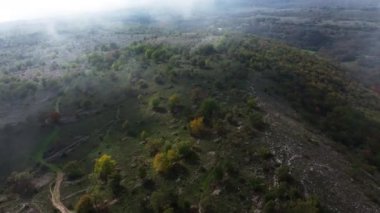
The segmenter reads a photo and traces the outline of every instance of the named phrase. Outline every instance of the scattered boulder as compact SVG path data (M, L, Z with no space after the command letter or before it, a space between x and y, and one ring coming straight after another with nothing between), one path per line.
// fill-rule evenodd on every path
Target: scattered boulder
M213 196L219 196L222 190L220 189L215 189L212 193Z

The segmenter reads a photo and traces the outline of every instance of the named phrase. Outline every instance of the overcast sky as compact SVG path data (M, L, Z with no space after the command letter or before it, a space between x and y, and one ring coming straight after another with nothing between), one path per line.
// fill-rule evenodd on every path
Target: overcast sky
M152 7L163 7L177 10L182 13L187 13L197 6L211 5L214 0L0 0L0 22L30 19L62 15L70 15L88 12L94 12L104 10L108 10L143 6Z

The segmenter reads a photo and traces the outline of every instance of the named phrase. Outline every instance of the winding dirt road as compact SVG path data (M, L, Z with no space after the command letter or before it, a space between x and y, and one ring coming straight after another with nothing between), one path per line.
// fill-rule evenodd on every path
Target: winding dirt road
M51 198L52 204L59 212L64 213L72 213L62 202L60 196L60 188L63 181L64 175L65 174L61 172L57 172L56 181L54 187L54 189L50 188Z

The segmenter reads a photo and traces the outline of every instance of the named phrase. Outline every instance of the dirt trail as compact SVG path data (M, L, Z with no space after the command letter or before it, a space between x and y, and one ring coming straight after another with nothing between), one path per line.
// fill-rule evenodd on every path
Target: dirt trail
M63 181L64 175L65 174L61 172L57 172L56 180L53 191L52 190L50 187L51 199L52 205L58 210L62 213L72 213L62 202L60 196L60 188Z

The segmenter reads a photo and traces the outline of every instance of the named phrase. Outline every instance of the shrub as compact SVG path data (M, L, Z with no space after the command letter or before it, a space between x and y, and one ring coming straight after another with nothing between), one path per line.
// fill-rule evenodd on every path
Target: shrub
M151 58L157 63L162 62L166 62L171 56L171 55L170 51L166 50L168 49L164 47L159 47L151 54Z
M202 55L210 55L216 52L216 51L213 45L211 44L207 44L200 46L198 50L198 53Z
M224 136L228 133L228 129L225 127L225 123L221 120L218 121L214 124L214 128L216 132L219 136Z
M196 154L193 149L193 143L191 142L184 141L176 143L174 145L170 143L166 143L161 149L162 151L156 154L153 162L153 166L154 170L158 172L165 173L171 169L175 164L182 160L185 160L190 163L195 163L198 159Z
M153 169L158 173L167 173L174 165L174 164L180 160L182 156L180 154L178 148L169 148L167 151L158 153L155 156L153 160Z
M217 204L214 199L216 198L210 196L206 196L200 200L199 206L205 211L203 212L212 213L216 213L219 211L215 210L218 208L218 204Z
M252 178L254 179L250 180L250 184L253 190L257 192L264 192L265 190L265 184L263 180L264 179L258 178Z
M266 125L264 121L262 113L257 112L253 112L249 114L249 121L253 128L260 130L264 129Z
M158 173L165 173L169 171L171 167L170 162L166 153L157 153L154 158L153 161L153 169Z
M224 171L222 167L221 166L217 166L214 170L213 172L213 176L217 182L218 181L219 181L223 179L224 175Z
M204 122L204 118L202 117L198 117L194 119L190 122L190 131L192 136L196 137L200 137L204 135L207 133L207 129Z
M187 142L183 141L184 142L178 142L180 143L176 144L176 149L178 150L178 154L179 154L181 158L187 158L193 154L193 149L192 151L193 144L191 142Z
M88 110L92 107L90 106L93 106L93 102L91 100L87 99L82 99L79 104L79 107L84 108L82 109Z
M275 188L276 196L281 199L285 200L289 200L290 198L290 197L289 193L291 192L291 188L287 182L281 181L277 187Z
M144 80L142 79L140 79L137 83L140 89L145 89L149 87L148 83Z
M94 169L94 172L100 180L107 182L109 176L115 172L116 170L116 161L114 161L111 157L111 156L105 154L96 160L96 161Z
M159 190L161 191L156 191L152 193L150 200L150 203L152 208L154 212L164 212L164 211L172 208L177 205L177 199L175 195L172 192L164 190Z
M289 182L293 179L292 178L289 172L289 167L285 166L283 166L279 167L276 171L276 175L279 181Z
M173 162L178 160L180 159L180 155L177 150L173 149L169 149L166 154L169 161L169 162Z
M262 146L264 147L260 147L257 151L257 153L262 159L266 160L272 157L273 155L270 150L269 148Z
M263 211L265 213L274 213L275 211L275 202L273 200L269 200L271 201L266 202L264 206Z
M318 213L320 212L319 203L317 199L313 198L310 198L304 201L302 200L298 200L290 205L290 206L286 211L286 212L293 213L305 213L303 212L312 213Z
M336 107L332 112L328 114L324 123L324 127L327 132L336 140L343 143L348 146L357 146L361 143L365 143L372 135L376 135L371 132L372 127L376 125L365 117L364 113L350 107Z
M247 99L247 104L246 102L247 106L251 109L253 109L257 108L257 104L256 100L252 97L251 97Z
M69 180L74 180L79 178L85 175L84 166L80 163L77 161L71 161L67 163L66 163L63 169L67 176Z
M96 212L94 207L93 200L91 196L87 194L86 194L82 196L81 196L75 207L75 212L78 213L94 213Z
M117 196L120 195L120 194L123 190L124 189L120 183L122 179L122 177L119 171L112 173L109 177L109 185L111 189L113 194Z
M151 99L150 104L153 110L154 109L155 109L159 107L161 102L159 98L157 97L155 97Z
M147 172L145 166L141 166L140 168L139 166L138 173L139 178L144 179L146 178L147 174Z
M160 74L159 75L155 75L154 79L155 83L159 84L160 85L166 84L165 83L164 77Z
M123 125L124 126L123 128L126 132L128 136L136 138L138 138L142 139L141 136L145 136L145 133L141 134L144 130L142 130L141 125L141 123L136 123L138 122L132 123L125 122Z
M33 194L36 190L34 186L31 181L32 181L32 175L28 172L13 172L7 180L7 183L10 185L13 192L18 194L24 197L27 197Z
M199 103L200 101L204 99L207 94L205 94L205 93L201 88L197 87L196 87L192 89L190 93L190 96L193 103Z
M264 200L267 202L275 200L277 197L277 190L273 189L272 189L268 191L267 191L264 196Z
M161 150L164 145L164 141L160 139L153 139L149 140L147 144L145 146L146 148L149 152L151 156L155 155L156 154L161 151Z
M169 107L171 111L174 111L177 106L178 108L179 102L180 104L180 99L178 95L176 94L174 94L170 96L168 100L169 102Z
M209 120L219 111L219 106L215 100L210 98L209 98L205 100L204 100L201 105L200 110L201 115L206 119Z

